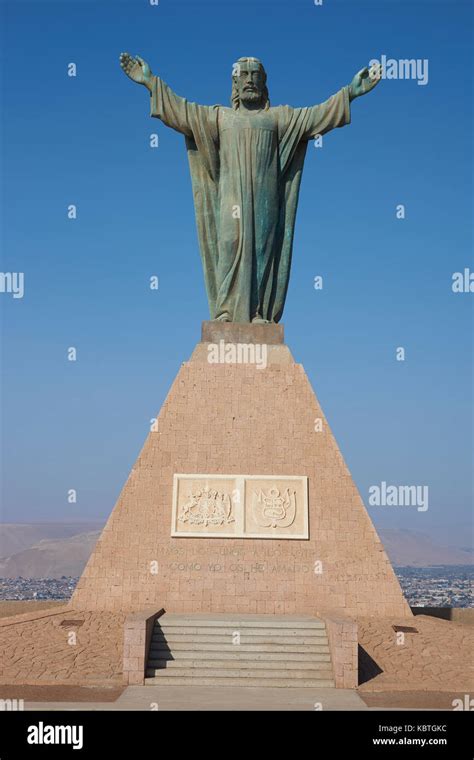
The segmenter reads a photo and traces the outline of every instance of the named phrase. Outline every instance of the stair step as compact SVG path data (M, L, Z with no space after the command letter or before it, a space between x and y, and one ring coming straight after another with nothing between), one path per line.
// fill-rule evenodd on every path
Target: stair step
M241 634L239 644L258 644L266 646L273 644L291 644L296 645L319 644L328 644L327 636L285 636L281 635L275 636L255 636L252 634ZM201 635L174 634L166 636L153 634L152 639L152 643L157 643L168 644L171 648L176 643L193 643L197 644L212 643L220 643L224 644L229 643L235 646L233 638L231 634L225 635Z
M156 669L152 667L148 667L146 671L147 677L160 677L165 674L168 677L188 677L193 679L196 677L237 677L245 679L256 677L270 680L274 678L288 678L296 680L303 679L314 679L323 678L327 679L332 677L332 673L326 664L320 663L326 667L323 669L311 668L295 670L291 670L284 668L258 669L258 675L253 666L240 668L238 667L211 667L207 666L198 668L194 667L187 667Z
M192 651L182 650L172 652L166 648L159 648L151 647L149 654L149 661L151 665L152 660L175 661L181 660L185 661L199 659L203 661L214 660L218 659L231 661L238 660L242 660L254 662L265 661L302 662L330 662L330 656L329 651L324 653L304 652L271 652L264 650L255 652L241 651L241 647L233 647L233 651L222 651L218 649L215 651L203 651L198 648Z
M262 628L289 629L316 629L325 630L325 622L314 619L298 620L260 620L254 621L250 619L208 619L210 620L187 618L171 618L167 615L160 618L155 621L155 626L160 627L181 627L198 628L209 627L213 628L217 627L230 628L253 628L257 629Z
M190 635L194 636L209 635L227 635L232 637L236 632L246 636L250 635L255 636L298 636L319 637L327 635L324 627L313 628L293 627L279 627L263 626L258 628L251 626L228 625L226 626L190 626L160 625L155 624L153 635L163 635L167 637L171 635Z
M335 684L333 678L323 679L311 679L275 678L271 679L255 678L241 678L239 673L239 677L195 677L191 678L183 677L158 676L145 678L145 685L155 686L158 685L173 685L178 686L182 685L207 686L258 687L273 688L277 687L294 688L334 688Z
M226 643L197 643L193 640L192 642L173 642L173 650L178 653L185 652L195 653L196 651L201 652L236 652L237 646L239 652L272 653L288 654L297 653L319 653L326 654L330 651L327 643L309 644L300 645L295 647L294 643L288 644L279 644L274 642L267 644L264 642L234 645L227 640ZM170 647L166 642L162 641L158 643L152 641L150 651L161 651L170 652Z
M256 660L242 659L244 660L222 660L217 658L213 660L206 660L196 659L192 660L184 659L183 660L177 659L168 660L160 659L150 659L148 662L148 669L188 669L193 668L200 669L204 668L221 669L258 670L264 669L269 670L301 670L305 669L314 670L327 670L330 666L327 661L316 661L312 660L307 663L299 661L292 662L288 661Z

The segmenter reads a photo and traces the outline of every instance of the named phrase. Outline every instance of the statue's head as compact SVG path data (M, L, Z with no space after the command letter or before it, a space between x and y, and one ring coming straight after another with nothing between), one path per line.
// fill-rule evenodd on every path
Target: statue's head
M233 65L232 76L232 91L231 102L233 109L238 110L241 101L253 106L268 109L270 105L268 90L266 84L267 76L264 68L259 59L251 57L242 57Z

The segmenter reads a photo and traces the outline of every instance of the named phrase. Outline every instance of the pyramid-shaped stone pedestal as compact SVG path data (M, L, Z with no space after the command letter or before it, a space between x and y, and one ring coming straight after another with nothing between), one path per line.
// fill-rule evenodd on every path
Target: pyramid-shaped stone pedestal
M158 417L156 429L150 433L79 582L70 605L75 609L133 612L153 607L175 613L200 612L314 615L337 612L346 616L410 616L410 611L388 559L347 468L302 366L294 361L283 339L282 326L209 323L203 324L203 335L190 360L182 365Z

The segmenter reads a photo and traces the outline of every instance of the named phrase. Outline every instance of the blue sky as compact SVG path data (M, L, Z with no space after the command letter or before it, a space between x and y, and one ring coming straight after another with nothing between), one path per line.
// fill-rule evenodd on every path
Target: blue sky
M296 359L303 363L366 504L369 485L381 483L429 485L430 503L427 513L411 508L369 508L377 526L414 529L467 545L472 495L472 294L451 292L451 274L472 264L472 67L472 11L470 2L342 2L327 0L318 8L310 0L281 2L161 2L157 8L144 1L0 2L2 21L2 271L25 272L25 298L1 294L3 334L2 432L3 436L3 491L1 518L5 521L104 519L108 515L182 361L189 357L208 313L197 243L188 164L183 137L149 117L149 93L127 80L117 62L121 50L141 54L178 94L203 104L229 103L231 65L240 55L257 55L265 64L272 104L311 105L322 101L349 81L370 59L379 57L429 59L429 83L422 87L412 80L386 80L371 94L352 104L352 124L325 137L323 149L308 148L297 220L292 274L284 319L287 341ZM78 219L67 220L67 205L77 204ZM66 502L69 488L78 489L78 504ZM395 219L395 205L405 204L406 219ZM151 275L160 277L158 293L147 287ZM67 362L67 347L77 347L77 362ZM151 132L159 134L159 149L148 147ZM315 275L324 276L323 291L312 288ZM394 359L398 345L406 349L406 362ZM67 77L67 64L77 65L77 77Z

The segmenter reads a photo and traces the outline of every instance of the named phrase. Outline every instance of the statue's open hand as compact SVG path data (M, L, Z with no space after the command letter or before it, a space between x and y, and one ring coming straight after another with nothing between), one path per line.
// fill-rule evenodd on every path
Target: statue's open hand
M381 65L378 63L371 66L370 69L366 67L359 71L354 77L349 87L349 95L351 100L357 97L359 97L371 91L381 79Z
M137 56L133 57L129 53L125 52L120 54L120 64L122 69L129 78L136 82L144 85L150 88L153 75L148 64L141 57Z

